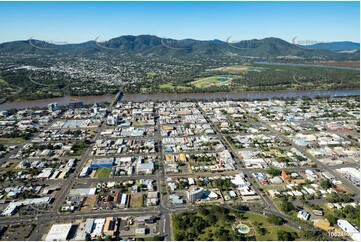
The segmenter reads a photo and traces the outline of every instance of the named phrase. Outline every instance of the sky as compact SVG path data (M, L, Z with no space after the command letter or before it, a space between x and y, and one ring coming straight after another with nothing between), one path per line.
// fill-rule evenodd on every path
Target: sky
M201 40L207 40L216 39L233 41L253 39L261 39L267 37L277 37L292 43L293 38L299 44L307 42L349 41L360 42L360 2L0 2L0 43L15 40L39 39L57 44L70 43L78 43L96 39L103 41L123 35L132 35L149 34L169 38L180 39L191 38Z

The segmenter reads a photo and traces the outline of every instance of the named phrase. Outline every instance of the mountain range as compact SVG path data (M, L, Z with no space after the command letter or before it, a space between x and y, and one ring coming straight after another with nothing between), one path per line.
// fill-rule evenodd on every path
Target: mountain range
M315 49L321 49L333 51L338 52L355 52L358 50L360 50L360 43L353 42L347 41L342 41L338 42L334 42L318 43L311 45L307 45L304 47Z
M212 56L244 56L264 58L281 57L301 57L309 59L316 58L352 60L359 60L359 48L352 52L348 52L350 49L349 44L353 42L339 42L333 46L329 42L326 46L320 44L306 47L293 44L281 39L272 37L268 38L247 40L233 42L229 40L224 41L220 40L198 40L190 39L178 40L166 38L162 38L152 35L140 35L136 36L130 35L125 35L103 42L96 40L89 41L77 44L67 44L59 45L35 39L8 42L0 44L0 53L5 54L37 54L41 55L54 54L64 54L91 55L99 53L118 54L124 53L128 54L149 55L181 57ZM340 53L340 50L345 50L347 53ZM345 49L341 46L348 47Z

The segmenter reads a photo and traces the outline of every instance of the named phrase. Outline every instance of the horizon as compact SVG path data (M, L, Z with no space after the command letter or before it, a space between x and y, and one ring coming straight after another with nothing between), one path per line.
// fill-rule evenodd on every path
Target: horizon
M99 43L124 35L154 35L159 37L180 40L186 39L207 40L212 40L216 39L224 41L232 35L232 41L259 39L270 37L279 38L291 43L296 36L298 41L315 43L348 41L360 43L359 2L0 2L0 23L8 27L0 29L0 43L33 39L54 43L75 44L94 40L99 36Z

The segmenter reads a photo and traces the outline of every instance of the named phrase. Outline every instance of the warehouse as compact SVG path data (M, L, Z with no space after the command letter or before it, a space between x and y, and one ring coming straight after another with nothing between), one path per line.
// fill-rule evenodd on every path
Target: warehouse
M114 158L103 158L99 159L95 159L91 161L90 168L95 169L99 168L100 167L112 167L114 164Z
M68 236L70 232L72 225L71 223L67 224L53 224L45 240L48 241L64 241L68 239Z

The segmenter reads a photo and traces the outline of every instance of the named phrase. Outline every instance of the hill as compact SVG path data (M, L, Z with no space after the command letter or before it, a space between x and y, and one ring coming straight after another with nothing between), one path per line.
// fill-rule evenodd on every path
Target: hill
M360 50L360 43L358 43L347 41L343 41L341 42L335 42L323 43L319 43L311 45L307 45L304 47L315 49L320 49L334 51L351 51Z
M339 44L329 45L327 49L321 45L316 48L303 48L278 38L269 37L271 38L245 40L236 42L216 40L200 40L188 39L178 40L166 38L162 38L152 35L141 35L135 36L129 35L125 35L102 42L97 40L89 41L78 44L73 44L57 45L34 39L9 42L0 44L0 53L5 54L37 54L41 55L54 54L74 54L91 55L99 53L114 54L126 53L131 54L167 56L192 58L202 56L226 56L230 55L256 57L263 58L278 58L283 57L313 59L354 60L359 58L359 52L355 53L336 53L335 50L350 48L352 42L336 42Z

